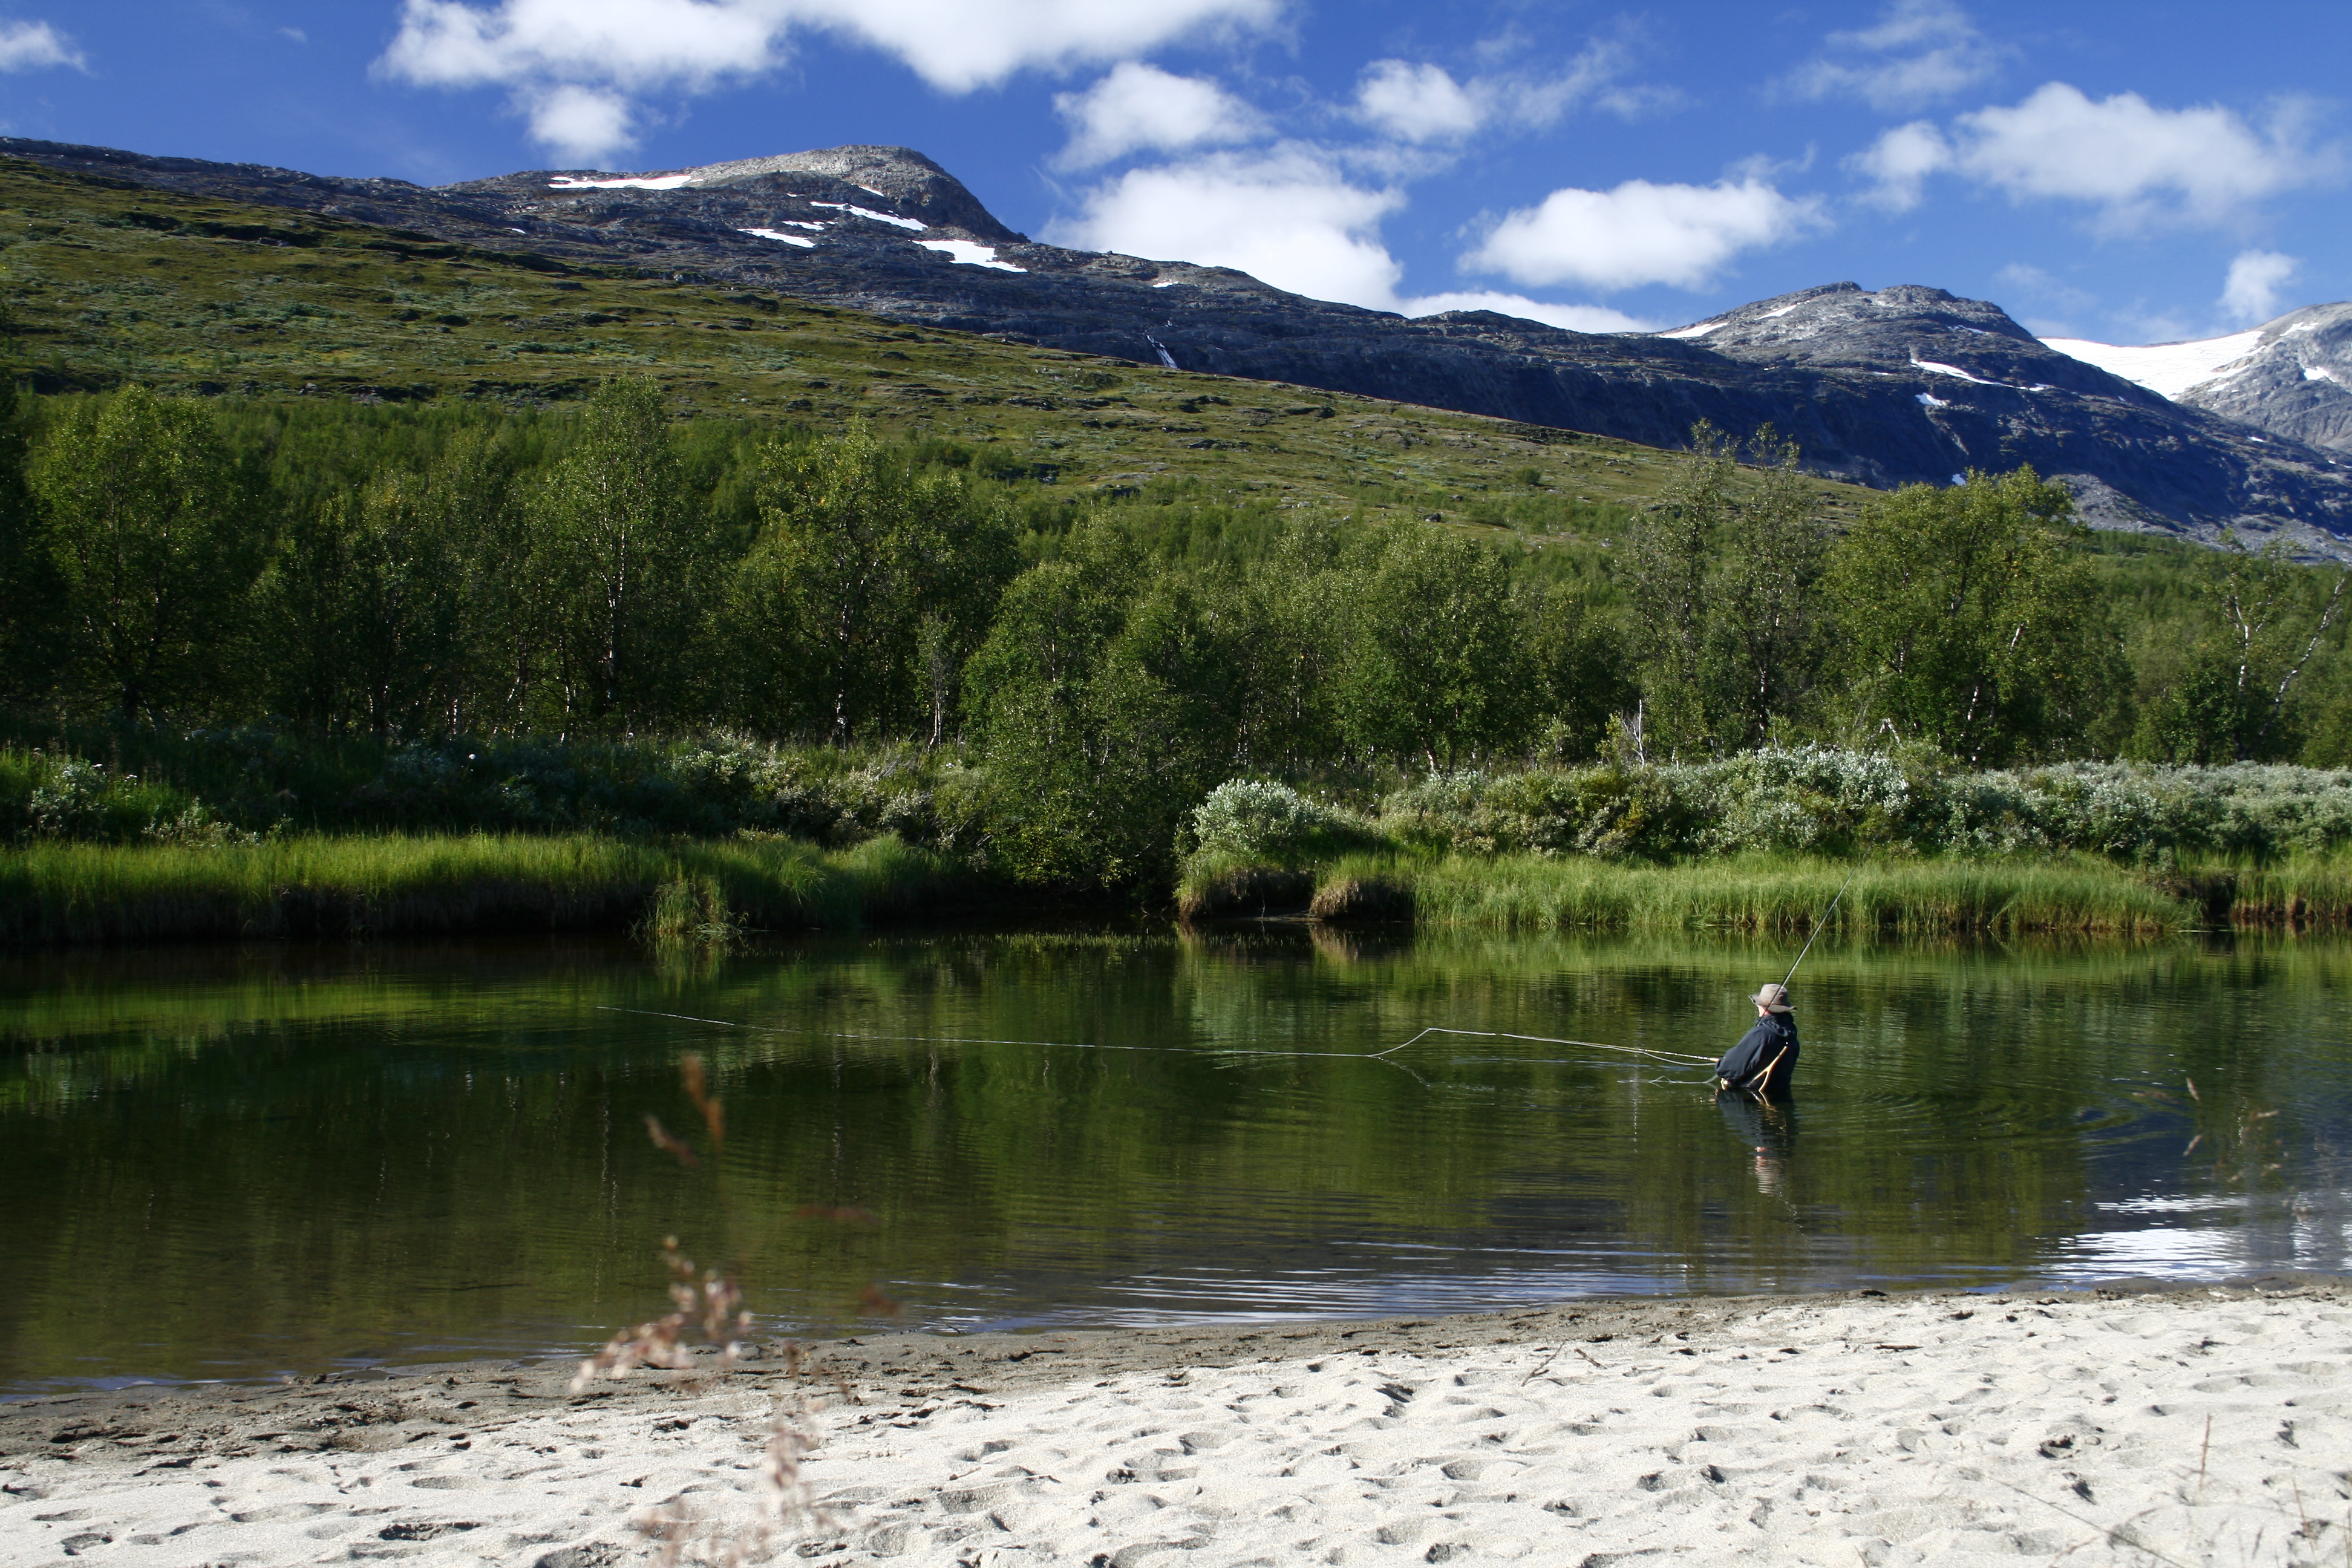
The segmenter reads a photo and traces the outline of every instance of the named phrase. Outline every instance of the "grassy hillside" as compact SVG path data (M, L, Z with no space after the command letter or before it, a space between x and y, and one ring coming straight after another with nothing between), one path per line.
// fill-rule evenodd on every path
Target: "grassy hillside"
M1666 482L1663 455L1622 441L1276 384L1197 374L900 325L776 296L471 249L415 234L75 175L0 157L0 329L9 366L39 391L100 390L134 381L162 390L276 399L476 400L525 406L575 401L614 373L649 373L696 414L831 426L859 415L884 429L981 445L997 473L1111 490L1192 479L1218 493L1277 492L1285 501L1513 526L1537 537L1603 532ZM1823 503L1841 515L1868 492L1823 481Z

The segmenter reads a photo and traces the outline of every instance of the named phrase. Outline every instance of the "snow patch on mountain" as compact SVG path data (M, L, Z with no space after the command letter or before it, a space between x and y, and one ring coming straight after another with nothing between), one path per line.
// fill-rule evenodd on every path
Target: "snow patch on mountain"
M1978 376L1961 368L1946 363L1921 360L1914 349L1909 361L1915 368L1934 374L1955 377L1976 384L1991 385L2007 385L2005 384Z
M919 232L930 227L924 222L871 209L852 204L816 201L809 204L814 206L841 210L872 220Z
M2192 387L2212 380L2252 353L2261 342L2264 329L2258 328L2217 338L2192 342L2138 346L2111 345L2086 340L2051 338L2042 340L2047 347L2096 366L2177 401Z
M676 190L698 182L699 175L690 172L663 175L637 175L602 179L557 176L550 181L549 188L556 190L592 189L639 189L661 191Z
M943 254L952 262L984 267L1012 272L1024 272L1027 269L999 259L994 247L966 240L927 240L912 242L921 247Z

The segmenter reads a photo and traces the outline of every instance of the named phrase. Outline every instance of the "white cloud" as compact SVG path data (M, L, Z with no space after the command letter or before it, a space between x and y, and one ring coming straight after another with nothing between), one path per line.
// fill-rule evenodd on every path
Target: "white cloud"
M526 94L524 100L532 138L551 150L559 158L583 167L593 163L602 154L634 142L634 117L628 99L617 92L567 83Z
M404 0L400 30L378 65L387 75L424 86L509 86L541 125L537 104L567 88L610 95L667 90L698 91L768 70L780 63L796 29L827 30L897 57L933 87L958 93L999 82L1026 68L1052 68L1129 58L1187 35L1220 28L1262 28L1277 20L1286 0ZM606 118L621 136L602 151L626 146L627 111ZM552 129L587 129L592 121L558 116Z
M1401 191L1357 186L1318 149L1288 143L1258 154L1217 153L1167 166L1129 171L1087 193L1079 216L1050 226L1048 238L1070 247L1240 268L1276 287L1317 298L1391 309L1402 268L1378 238L1379 220L1403 203Z
M2281 314L2281 291L2301 268L2297 258L2267 250L2249 249L2235 257L2229 267L2220 305L2234 322L2263 322Z
M1447 292L1400 300L1392 307L1408 317L1424 317L1446 311L1489 310L1572 331L1592 333L1654 331L1660 323L1640 319L1608 307L1587 304L1570 304L1535 300L1520 295L1487 290Z
M2259 134L2235 114L2218 106L2164 110L2126 91L2095 102L2070 85L2053 81L2012 108L1990 108L1959 117L1961 170L2017 197L2055 197L2097 204L2118 222L2132 223L2152 215L2168 196L2182 216L2209 222L2227 216L2245 204L2305 182L2314 172L2280 134Z
M1120 64L1084 93L1056 95L1055 110L1072 127L1071 142L1055 161L1066 168L1087 168L1140 150L1179 150L1204 144L1247 141L1263 132L1264 121L1254 109L1209 80L1174 75L1149 65L1129 60Z
M1873 27L1830 34L1824 54L1797 69L1782 85L1784 90L1798 98L1859 97L1882 110L1914 108L1946 98L1982 80L1998 66L1997 53L1961 8L1944 0L1895 0Z
M1554 123L1578 104L1589 101L1629 119L1640 116L1674 96L1658 89L1613 86L1629 63L1630 52L1622 42L1596 38L1557 72L1502 72L1458 81L1442 67L1391 58L1378 60L1364 68L1351 110L1355 118L1387 137L1410 143L1456 142L1483 128L1498 123L1538 129Z
M1603 291L1661 283L1697 289L1740 251L1780 243L1821 224L1819 198L1789 198L1769 184L1751 178L1701 186L1629 181L1607 192L1569 188L1554 191L1539 206L1511 212L1463 263L1467 268L1501 273L1525 285L1578 284Z
M1457 140L1476 130L1486 116L1486 108L1443 68L1432 64L1414 65L1400 59L1382 59L1367 68L1358 88L1356 112L1362 121L1389 136L1413 142Z
M68 37L46 21L15 22L0 26L0 72L14 72L60 66L86 69L86 60Z
M1848 166L1872 179L1873 187L1864 199L1894 212L1907 211L1920 204L1926 177L1951 166L1953 152L1942 132L1933 124L1923 120L1887 131L1866 151L1845 161Z
M1256 153L1216 153L1165 166L1129 171L1087 193L1079 216L1053 224L1046 236L1054 244L1237 268L1291 292L1417 317L1452 310L1492 310L1581 332L1646 331L1654 324L1602 306L1542 301L1495 290L1465 290L1402 298L1396 289L1403 269L1381 241L1379 222L1403 205L1403 195L1394 187L1373 189L1353 183L1323 149L1293 142Z
M2108 227L2130 230L2159 220L2218 226L2267 195L2334 178L2341 164L2336 150L2306 146L2295 105L2284 106L2259 131L2229 109L2212 106L2165 110L2129 91L2095 101L2069 84L2052 81L2013 107L1992 106L1957 117L1948 136L1924 121L1890 131L1850 164L1874 180L1871 199L1900 211L1916 204L1927 175L1948 170L2018 200L2070 200L2095 206Z

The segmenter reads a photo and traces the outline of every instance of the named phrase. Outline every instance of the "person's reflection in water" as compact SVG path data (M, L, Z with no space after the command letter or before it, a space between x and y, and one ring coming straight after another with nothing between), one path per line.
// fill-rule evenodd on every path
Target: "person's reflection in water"
M1781 1197L1797 1141L1798 1122L1793 1099L1785 1095L1769 1098L1727 1093L1717 1096L1717 1103L1732 1132L1753 1152L1755 1176L1760 1192L1769 1196Z

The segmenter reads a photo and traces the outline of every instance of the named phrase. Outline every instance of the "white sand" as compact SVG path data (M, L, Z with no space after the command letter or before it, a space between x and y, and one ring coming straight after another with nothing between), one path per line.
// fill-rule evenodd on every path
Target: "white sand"
M2131 1296L1917 1296L1594 1305L1480 1319L1160 1334L1140 1350L1132 1336L1047 1336L832 1363L861 1404L833 1394L805 1478L830 1520L779 1548L784 1561L1004 1565L1476 1563L2338 1563L2352 1560L2352 1295L2329 1286ZM652 1386L578 1404L521 1378L478 1375L331 1388L221 1411L194 1399L117 1406L68 1400L11 1412L0 1472L0 1563L277 1563L375 1559L587 1568L647 1554L629 1522L665 1502L718 1520L749 1516L767 1399L756 1382L694 1393Z

